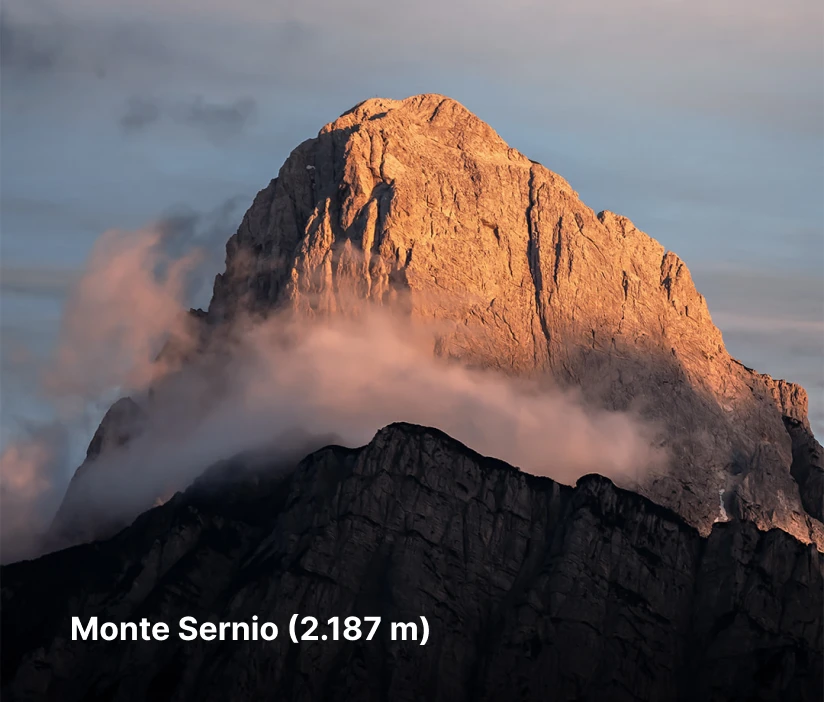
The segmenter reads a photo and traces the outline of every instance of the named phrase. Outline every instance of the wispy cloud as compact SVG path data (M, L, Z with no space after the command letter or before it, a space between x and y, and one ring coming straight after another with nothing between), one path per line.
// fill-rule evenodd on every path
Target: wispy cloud
M123 520L188 484L210 464L244 451L266 450L280 456L294 451L310 437L335 435L348 445L363 445L381 427L394 421L409 421L441 428L485 453L506 459L530 472L570 482L596 468L623 484L632 484L649 469L665 470L666 454L660 447L659 429L630 412L610 412L587 404L577 392L535 385L501 373L471 369L432 354L437 330L422 320L411 320L402 305L365 308L354 319L293 316L286 310L265 320L237 316L222 343L191 354L201 341L187 309L185 280L198 264L197 249L189 248L175 257L167 238L190 237L197 222L181 220L172 230L153 225L137 232L109 232L102 236L66 306L56 352L47 370L45 388L54 402L66 408L68 420L85 420L85 409L118 393L132 394L151 409L143 432L121 451L100 458L84 504L76 506L86 515L95 510ZM49 424L24 432L0 454L1 508L16 517L2 528L2 546L32 545L27 538L38 534L53 515L54 497L65 487L67 454L61 441L68 433ZM162 341L173 338L179 354L157 354Z
M67 293L71 285L78 280L81 271L64 268L2 265L0 269L0 291L6 293L63 298Z
M250 123L256 111L257 103L252 97L246 97L225 102L208 101L200 95L187 102L173 101L132 96L126 103L124 111L119 120L120 125L124 132L132 134L145 131L164 119L180 125L191 127L201 132L213 141L219 142L240 134Z
M716 264L694 267L693 274L698 288L705 294L714 322L722 331L725 343L731 354L757 370L802 384L807 390L810 402L810 420L817 435L824 433L824 367L824 279L810 275L794 274L775 268ZM824 253L820 244L808 251L807 256L814 258Z
M8 8L4 6L0 11L0 59L6 71L19 71L27 73L49 72L56 68L64 47L56 26L53 27L55 31L43 31L41 27L34 26L18 19L16 15L10 13Z
M243 0L229 4L183 0L174 3L89 0L7 0L2 17L4 66L13 71L52 72L74 69L103 74L148 71L160 83L210 71L215 81L255 80L266 85L287 80L309 92L323 86L333 90L343 77L391 73L428 63L461 72L473 67L485 73L552 89L565 88L567 99L582 99L582 83L599 96L644 102L652 106L699 112L717 118L760 123L760 127L821 135L824 97L815 86L824 52L821 30L824 8L818 0L788 0L779 6L765 0L683 1L635 0L616 4L607 0L528 1L481 4L459 0L382 5L370 0L358 0L342 5L332 0L307 0L303 2ZM204 103L196 118L223 123L237 118L213 111ZM546 71L546 65L565 64L565 71Z
M149 99L137 97L133 97L128 100L123 113L120 118L119 123L124 132L130 133L142 131L159 120L161 116L161 110L158 104L154 101Z
M691 267L698 287L708 300L714 318L718 313L727 315L741 325L746 318L754 323L759 319L781 320L788 325L799 322L798 328L815 329L815 325L824 322L824 279L818 276L797 271L793 272L778 267L715 263L700 263ZM817 245L810 241L804 251L805 258L814 261L818 259L824 265L824 240L819 239ZM785 246L785 242L781 240L780 245Z
M218 139L233 135L243 129L248 123L256 110L256 101L251 98L243 98L227 104L213 103L205 101L202 97L198 97L185 109L184 118L186 123L203 130L213 138Z
M783 316L751 315L722 312L713 315L713 319L717 326L728 331L745 331L775 334L787 332L798 334L807 334L824 338L824 320L808 319L794 319Z
M165 60L172 60L176 54L173 44L163 39L144 22L130 22L116 16L100 20L95 15L80 11L79 5L58 0L7 0L0 11L0 55L6 77L29 79L29 90L43 90L33 79L76 73L87 73L103 80L111 71L119 73L133 61L159 65Z

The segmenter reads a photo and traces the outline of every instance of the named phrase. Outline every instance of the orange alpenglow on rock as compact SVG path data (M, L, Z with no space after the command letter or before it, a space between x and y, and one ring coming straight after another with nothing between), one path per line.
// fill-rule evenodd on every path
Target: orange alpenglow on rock
M217 277L208 313L199 319L207 337L243 314L266 316L285 309L311 317L352 314L369 301L435 325L434 352L474 367L491 368L521 377L550 377L556 386L579 388L588 402L611 409L631 410L655 422L670 457L668 469L649 473L636 490L674 511L705 534L718 519L744 518L765 530L776 527L823 548L821 451L807 423L806 393L800 387L756 373L730 357L684 262L621 215L590 210L563 178L508 146L492 128L452 99L437 95L419 95L404 100L374 99L361 103L294 149L273 181L258 195L227 245L226 272Z

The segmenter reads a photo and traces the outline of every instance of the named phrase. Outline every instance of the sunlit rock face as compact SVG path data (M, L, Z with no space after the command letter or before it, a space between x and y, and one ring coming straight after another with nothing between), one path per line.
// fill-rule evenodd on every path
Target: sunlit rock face
M217 279L208 317L212 325L231 318L240 310L267 314L286 307L305 315L353 313L366 301L397 307L412 318L434 322L433 352L471 364L551 379L556 385L577 387L595 404L636 411L659 424L661 441L670 453L670 468L650 474L639 489L657 502L673 508L705 532L719 517L718 493L722 493L726 515L749 519L762 528L782 527L803 541L824 544L818 513L805 508L792 468L794 444L814 442L806 419L807 395L799 386L755 373L730 357L684 262L619 214L591 211L564 179L509 147L494 130L455 101L438 95L420 95L401 101L374 99L361 103L295 149L270 185L259 193L227 247L227 271ZM783 418L797 422L801 430L790 436ZM823 476L820 459L805 475Z

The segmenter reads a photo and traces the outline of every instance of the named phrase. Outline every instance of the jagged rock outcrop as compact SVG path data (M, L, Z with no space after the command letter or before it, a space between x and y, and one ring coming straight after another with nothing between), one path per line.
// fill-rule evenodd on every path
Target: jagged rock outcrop
M208 315L199 318L204 337L217 336L238 316L290 309L299 315L352 314L367 302L394 307L416 320L433 323L433 352L469 364L551 379L559 385L579 388L591 403L619 410L631 408L656 422L672 461L668 472L652 474L638 490L660 504L672 508L706 534L717 519L744 517L765 530L775 526L824 549L819 471L805 468L792 458L817 445L806 420L806 395L799 386L760 375L730 357L684 262L619 214L591 211L564 179L509 147L494 130L455 101L436 95L422 95L399 101L373 98L355 107L295 149L270 185L259 193L227 247L226 272L217 277Z
M749 521L718 523L705 538L674 513L599 476L584 476L575 489L525 474L497 460L483 457L438 431L410 425L392 425L362 449L323 448L291 470L279 465L251 468L240 460L214 467L185 492L143 515L116 537L0 568L2 587L2 691L4 700L225 700L230 699L335 700L467 700L642 701L820 700L822 687L822 596L824 555L780 530L761 532ZM287 623L293 612L317 617L382 616L382 627L373 641L290 643ZM253 615L278 624L281 634L275 642L182 642L176 637L178 619L192 615L200 621L252 621ZM112 621L167 621L174 636L165 642L70 642L71 616ZM389 640L389 621L418 621L424 614L431 628L427 645Z
M824 520L824 451L804 424L793 419L785 417L785 423L792 440L793 451L792 474L799 486L801 499L804 506L808 513L820 521Z
M518 373L551 375L559 384L580 387L591 401L617 409L635 408L661 423L673 458L669 473L652 477L642 489L647 496L672 508L706 533L719 514L719 492L728 512L751 519L764 530L776 525L804 540L824 543L821 523L809 519L791 472L793 440L784 425L784 417L804 424L802 442L814 440L806 422L806 395L799 386L755 373L730 357L684 262L619 214L591 211L564 179L509 147L489 126L454 101L435 94L401 100L369 99L324 128L290 155L276 179L258 195L227 247L227 271L217 279L208 318L214 323L229 318L238 307L264 314L286 306L307 315L347 312L365 300L402 307L414 318L438 322L434 351L469 363Z

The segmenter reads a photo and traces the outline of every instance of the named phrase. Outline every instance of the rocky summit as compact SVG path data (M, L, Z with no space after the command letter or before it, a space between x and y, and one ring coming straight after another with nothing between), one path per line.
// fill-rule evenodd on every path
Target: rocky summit
M798 385L757 373L729 355L684 262L621 215L590 210L563 178L508 146L493 129L454 100L438 95L421 95L402 100L373 99L356 106L293 151L274 180L258 194L227 246L226 271L217 277L209 310L191 317L208 339L240 313L266 315L285 308L309 316L353 313L366 302L395 307L412 318L434 323L433 353L471 365L552 380L557 386L578 388L594 406L637 411L661 428L661 441L670 456L668 470L650 475L636 490L676 512L706 535L718 519L744 518L764 530L776 527L824 549L824 461L808 422L806 393Z
M749 519L764 530L777 525L805 542L824 544L821 497L811 486L824 475L820 459L809 471L793 470L793 446L811 441L806 394L800 387L756 373L730 357L684 262L621 215L590 210L563 178L508 146L493 129L454 100L438 95L421 95L401 101L374 99L358 105L295 149L268 188L260 192L227 247L227 271L217 279L208 318L225 319L238 305L264 313L285 306L305 314L339 313L363 300L405 306L412 317L441 322L434 346L437 353L469 363L524 374L549 374L558 384L582 389L589 401L619 410L632 407L664 425L673 465L640 488L647 497L672 508L705 533L720 516L719 495L727 515ZM786 428L787 421L797 428L797 437Z

